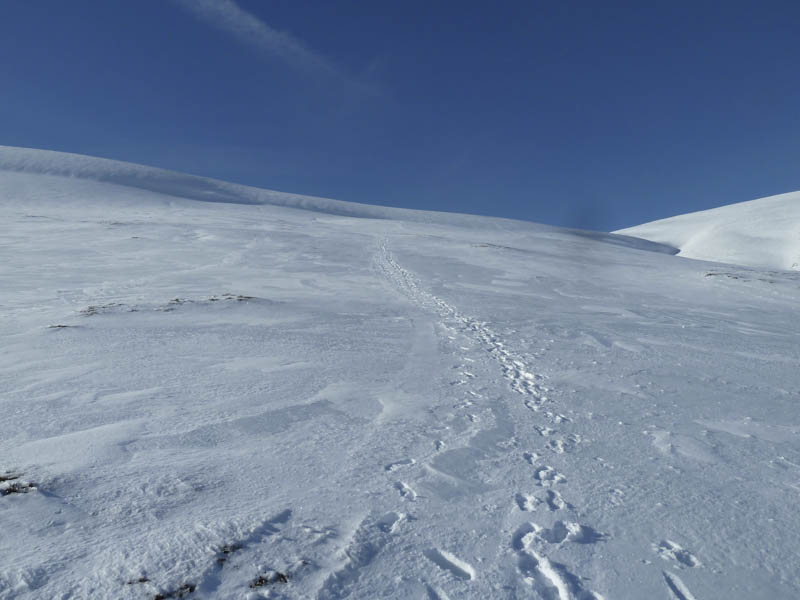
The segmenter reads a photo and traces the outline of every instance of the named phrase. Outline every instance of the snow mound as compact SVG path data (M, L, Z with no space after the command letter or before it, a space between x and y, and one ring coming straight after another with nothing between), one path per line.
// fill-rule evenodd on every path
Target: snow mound
M800 192L793 192L730 205L655 221L615 232L675 246L680 249L680 256L697 259L775 269L800 270Z

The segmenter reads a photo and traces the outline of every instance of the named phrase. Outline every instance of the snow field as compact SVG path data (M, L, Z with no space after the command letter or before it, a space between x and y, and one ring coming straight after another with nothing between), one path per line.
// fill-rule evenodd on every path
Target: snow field
M800 593L794 562L800 470L798 276L794 272L681 260L665 246L510 221L353 206L346 217L333 200L277 207L259 190L248 203L240 186L89 158L4 148L0 161L0 206L3 212L0 407L0 598L535 598L575 600L606 598L796 598Z

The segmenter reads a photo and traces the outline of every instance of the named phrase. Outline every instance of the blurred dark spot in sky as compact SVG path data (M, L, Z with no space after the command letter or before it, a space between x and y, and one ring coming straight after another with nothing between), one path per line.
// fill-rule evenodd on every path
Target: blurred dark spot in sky
M559 221L567 227L597 231L609 231L615 228L615 221L613 207L605 200L586 195L568 201L564 204Z

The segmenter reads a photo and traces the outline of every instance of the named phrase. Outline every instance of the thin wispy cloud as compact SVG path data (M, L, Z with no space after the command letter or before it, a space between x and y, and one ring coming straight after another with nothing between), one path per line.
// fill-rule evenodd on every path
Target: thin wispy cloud
M348 76L330 60L309 48L300 40L288 33L274 28L250 12L239 6L235 0L174 0L182 7L209 24L229 33L240 42L262 53L268 57L279 60L296 69L319 75L323 75L342 80L349 80Z

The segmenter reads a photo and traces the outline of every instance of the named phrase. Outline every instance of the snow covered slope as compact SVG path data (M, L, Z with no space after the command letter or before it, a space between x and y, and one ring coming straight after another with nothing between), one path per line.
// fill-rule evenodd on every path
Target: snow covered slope
M800 270L800 192L794 192L721 207L660 220L621 230L616 233L638 237L670 245L680 249L680 255L691 258L766 268Z
M787 599L799 597L797 511L800 488L800 318L800 274L675 259L672 248L627 237L565 230L515 221L374 207L282 194L88 157L2 147L0 167L0 599L451 598L635 599Z
M4 146L0 146L0 172L58 176L113 184L169 196L209 202L281 206L335 215L379 219L388 219L515 231L519 230L528 231L536 230L559 238L566 231L572 236L581 236L608 243L673 254L677 252L676 248L628 236L577 230L569 230L526 222L454 213L414 210L370 205L267 190L135 164L77 154Z

